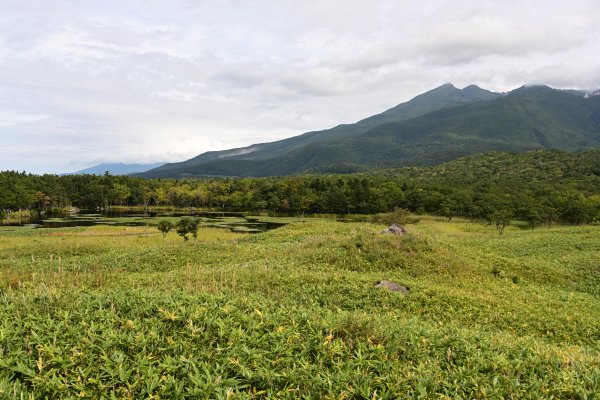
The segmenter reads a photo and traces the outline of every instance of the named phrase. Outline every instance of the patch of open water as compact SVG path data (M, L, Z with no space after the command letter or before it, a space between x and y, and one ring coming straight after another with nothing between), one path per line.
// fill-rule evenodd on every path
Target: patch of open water
M76 227L102 225L125 226L154 226L161 218L178 218L189 216L199 218L201 226L229 229L235 232L258 233L277 228L286 224L280 223L261 221L259 217L246 215L242 213L230 212L199 211L185 212L181 211L169 212L163 212L151 211L146 214L120 210L109 210L101 212L82 210L78 213L72 213L43 215L13 224L13 225L52 228Z

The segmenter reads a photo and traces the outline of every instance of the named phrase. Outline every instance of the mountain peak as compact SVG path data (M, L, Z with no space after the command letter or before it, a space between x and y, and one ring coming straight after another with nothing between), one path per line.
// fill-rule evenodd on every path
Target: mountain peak
M421 94L412 99L413 102L416 99L429 99L432 97L437 97L442 96L446 97L449 96L451 97L460 96L461 90L457 88L451 83L446 83L442 85Z
M549 91L549 90L553 91L556 89L554 89L549 86L541 84L526 84L510 92L529 91Z
M462 91L463 95L472 99L473 100L491 100L502 95L496 93L483 89L475 84L471 84L463 88Z
M443 91L456 91L461 90L451 83L446 83L432 90L430 90L430 92Z
M531 97L529 96L537 97L542 96L561 95L572 95L583 96L586 94L584 92L578 93L578 91L572 90L563 90L555 89L546 85L536 84L527 84L529 85L524 85L508 93L509 96L522 96Z

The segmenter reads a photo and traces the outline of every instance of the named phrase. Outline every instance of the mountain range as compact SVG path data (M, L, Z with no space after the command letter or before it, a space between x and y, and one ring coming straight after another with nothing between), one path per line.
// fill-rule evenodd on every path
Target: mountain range
M494 93L472 84L460 90L451 84L445 84L381 113L351 124L343 124L327 130L310 132L287 139L228 150L207 152L186 161L166 164L136 175L151 178L220 177L271 176L304 173L349 173L384 167L438 164L470 154L492 151L523 151L551 148L573 151L600 146L600 93L575 90L559 90L544 86L524 86L508 93Z

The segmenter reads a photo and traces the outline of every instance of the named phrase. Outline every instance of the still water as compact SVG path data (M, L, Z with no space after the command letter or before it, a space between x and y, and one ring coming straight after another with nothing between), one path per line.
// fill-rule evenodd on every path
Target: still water
M248 216L242 213L228 212L198 211L188 212L178 211L174 212L162 211L149 211L147 214L120 210L108 210L100 212L82 210L77 214L57 214L43 215L28 220L14 221L16 225L50 228L57 228L102 225L127 226L149 226L156 225L161 218L178 218L186 216L197 217L201 222L201 226L229 229L235 232L258 233L277 228L286 224L262 221L257 217Z

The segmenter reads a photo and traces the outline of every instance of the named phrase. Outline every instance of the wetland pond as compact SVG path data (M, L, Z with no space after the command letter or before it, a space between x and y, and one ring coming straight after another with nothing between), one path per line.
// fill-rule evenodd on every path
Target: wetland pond
M175 223L180 218L186 216L197 217L200 221L200 226L228 229L234 232L253 233L258 233L283 226L285 223L261 221L259 216L250 216L243 213L211 211L150 211L146 214L129 210L111 210L102 211L82 210L77 213L57 213L42 215L30 219L19 221L15 220L15 225L45 228L58 228L103 225L124 226L152 226L157 224L160 219L168 219Z

